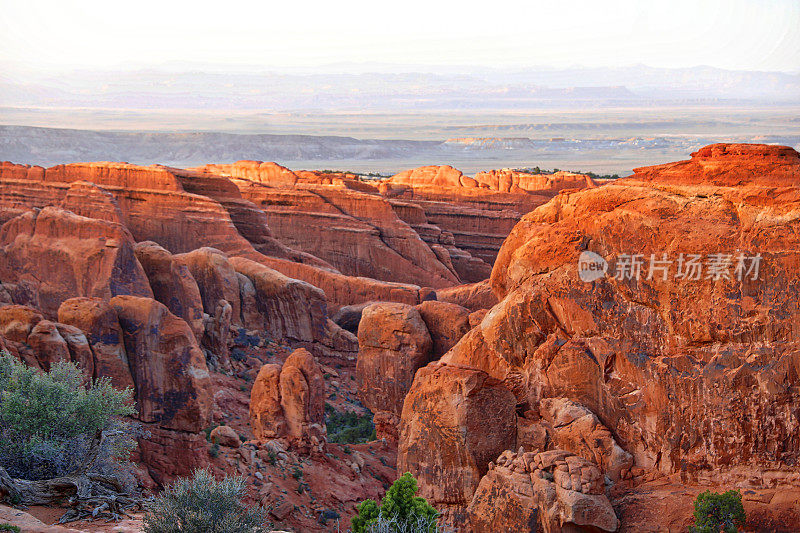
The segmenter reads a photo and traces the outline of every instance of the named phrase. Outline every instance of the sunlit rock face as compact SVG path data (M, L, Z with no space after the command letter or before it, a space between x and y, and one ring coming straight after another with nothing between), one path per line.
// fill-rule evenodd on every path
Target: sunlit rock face
M522 218L506 240L494 266L490 284L500 301L443 359L419 372L408 394L402 416L398 463L420 476L425 494L456 509L452 522L463 525L468 518L458 512L467 506L481 476L463 477L464 470L481 474L489 460L477 464L475 454L452 455L481 435L450 430L453 422L443 419L441 404L461 405L464 394L460 373L469 368L513 396L511 420L518 426L517 439L534 424L554 427L554 414L543 408L548 399L563 398L579 406L610 431L620 449L633 458L630 473L681 474L688 480L710 476L719 483L747 479L754 487L768 482L760 474L769 469L781 483L797 483L793 469L800 453L797 418L800 339L800 158L792 148L760 145L712 145L692 154L691 160L637 169L634 175L597 188L564 192ZM605 263L605 273L592 281L582 281L578 260L588 251ZM628 467L587 450L573 452L624 479ZM702 268L699 275L688 262L695 256ZM457 492L441 493L458 479ZM560 447L576 440L562 434ZM431 394L434 374L437 394Z

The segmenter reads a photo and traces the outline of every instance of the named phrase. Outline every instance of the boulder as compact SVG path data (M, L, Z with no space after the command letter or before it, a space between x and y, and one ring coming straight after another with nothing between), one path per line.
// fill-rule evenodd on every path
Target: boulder
M438 358L448 351L471 329L470 322L470 313L468 309L455 304L437 301L424 301L416 307L431 336L433 347L433 357Z
M547 533L558 533L576 531L616 531L619 526L619 521L609 500L605 494L602 471L594 464L562 450L553 450L545 454L518 454L506 450L497 460L497 464L481 480L467 510L471 531L478 533L489 533L497 531L541 531Z
M489 465L502 451L516 448L516 401L513 394L501 383L479 370L432 363L418 371L412 387L405 399L401 419L398 449L398 471L410 471L420 482L420 495L444 508L464 508L469 504L481 478L488 471Z
M263 440L278 438L287 438L292 446L300 450L319 449L324 445L325 435L324 409L325 395L325 383L321 369L311 353L301 348L293 351L281 367L272 363L262 366L251 391L250 412L250 424L256 438Z
M210 441L219 445L232 448L239 448L241 445L241 441L235 430L229 426L225 425L215 427L210 433L209 436Z
M378 303L364 308L358 331L358 343L359 349L356 372L360 401L375 414L395 419L394 428L402 409L404 398L410 387L416 371L431 361L433 344L427 328L418 310L411 305L391 303ZM397 439L396 429L391 434L379 434L378 438ZM391 428L393 424L387 424L382 427Z
M46 320L41 320L32 328L28 337L27 342L34 351L42 369L48 371L54 363L61 361L64 362L69 362L71 357L68 345L58 330L56 323Z

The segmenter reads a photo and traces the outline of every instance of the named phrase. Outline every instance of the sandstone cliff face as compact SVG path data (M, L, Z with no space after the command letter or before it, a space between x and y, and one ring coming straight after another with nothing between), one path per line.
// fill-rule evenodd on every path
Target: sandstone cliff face
M96 296L106 298L122 294L130 294L153 297L146 275L134 254L132 237L125 227L117 223L82 217L57 207L47 207L40 211L28 211L5 224L0 231L0 277L5 281L29 284L38 295L38 304L46 316L54 318L61 303L72 296Z
M524 217L506 240L493 268L492 287L501 300L442 360L419 371L406 399L402 415L398 464L419 476L426 496L453 507L452 523L464 525L467 519L463 514L490 460L468 452L471 440L478 440L496 455L513 447L530 422L506 407L505 423L516 426L504 442L496 442L482 431L453 431L453 421L443 415L464 402L464 372L476 373L493 386L494 405L505 395L518 414L532 411L533 424L563 425L551 399L562 398L585 414L564 419L587 426L579 433L609 430L607 443L596 450L582 449L570 435L552 435L556 442L598 466L606 474L623 478L678 473L688 480L708 474L720 484L735 481L757 488L798 482L791 472L800 452L797 420L790 413L798 401L798 319L800 252L800 157L790 148L746 145L715 145L696 152L689 161L638 169L632 176L598 188L563 193ZM579 256L588 250L608 262L609 274L585 283L578 275ZM700 255L706 270L696 279L676 272L680 256ZM760 254L760 273L736 269L738 256L754 257ZM648 278L651 257L674 261L665 277L660 269ZM631 276L625 259L640 253L644 261L641 276ZM732 255L728 270L708 265L710 254ZM627 472L626 453L634 464Z
M345 275L369 277L373 279L439 287L452 285L458 283L457 275L446 266L412 228L397 216L388 202L375 192L356 191L346 187L305 183L295 188L273 188L254 181L234 180L245 197L263 209L267 223L278 239L292 247L323 259Z
M380 184L380 190L383 195L394 200L393 204L401 217L412 225L423 238L436 239L442 245L450 244L466 256L452 253L453 263L463 282L479 282L485 278L506 236L523 215L550 199L559 189L557 185L544 189L529 191L518 186L499 186L486 176L496 176L500 171L484 172L483 182L468 177L449 166L416 168L396 175ZM422 210L423 218L407 207L409 203ZM431 237L431 227L436 229ZM444 234L440 238L435 231Z
M61 205L92 217L121 222L129 231L135 241L153 241L173 254L186 253L202 247L215 248L231 256L242 256L279 271L292 278L304 280L324 290L332 308L372 300L420 302L419 286L343 275L324 260L305 252L291 249L274 237L268 225L267 215L260 207L246 199L230 178L197 171L190 171L158 166L143 167L121 163L92 163L55 166L47 169L2 163L0 169L0 223L33 209ZM416 265L416 273L439 287L458 282L445 265L435 267L432 279L423 265ZM412 243L420 257L426 260L437 257L409 229L398 241ZM351 243L350 249L365 250L364 257L380 259L380 255ZM76 196L86 193L88 202L83 206ZM303 227L303 218L298 218L294 227ZM261 184L237 178L241 182L246 181L257 188ZM395 260L406 261L398 255Z
M563 171L559 171L552 174L532 174L505 169L478 173L475 177L479 187L484 187L488 189L503 192L513 192L520 193L525 191L543 194L552 194L565 189L579 189L597 187L593 179L587 175Z

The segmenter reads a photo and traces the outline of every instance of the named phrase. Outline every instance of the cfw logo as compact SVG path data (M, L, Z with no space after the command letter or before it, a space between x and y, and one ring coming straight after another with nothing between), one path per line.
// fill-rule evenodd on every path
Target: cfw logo
M591 282L600 279L606 275L608 268L608 263L603 257L596 253L589 251L584 251L579 255L578 267L578 271L580 279L585 282Z

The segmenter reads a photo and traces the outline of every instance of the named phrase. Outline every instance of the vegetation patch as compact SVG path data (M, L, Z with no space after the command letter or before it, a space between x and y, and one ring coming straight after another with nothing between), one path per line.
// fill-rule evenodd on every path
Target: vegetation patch
M326 423L329 442L345 444L358 444L368 442L376 439L375 430L371 413L361 415L353 411L337 411L329 404L325 404Z

